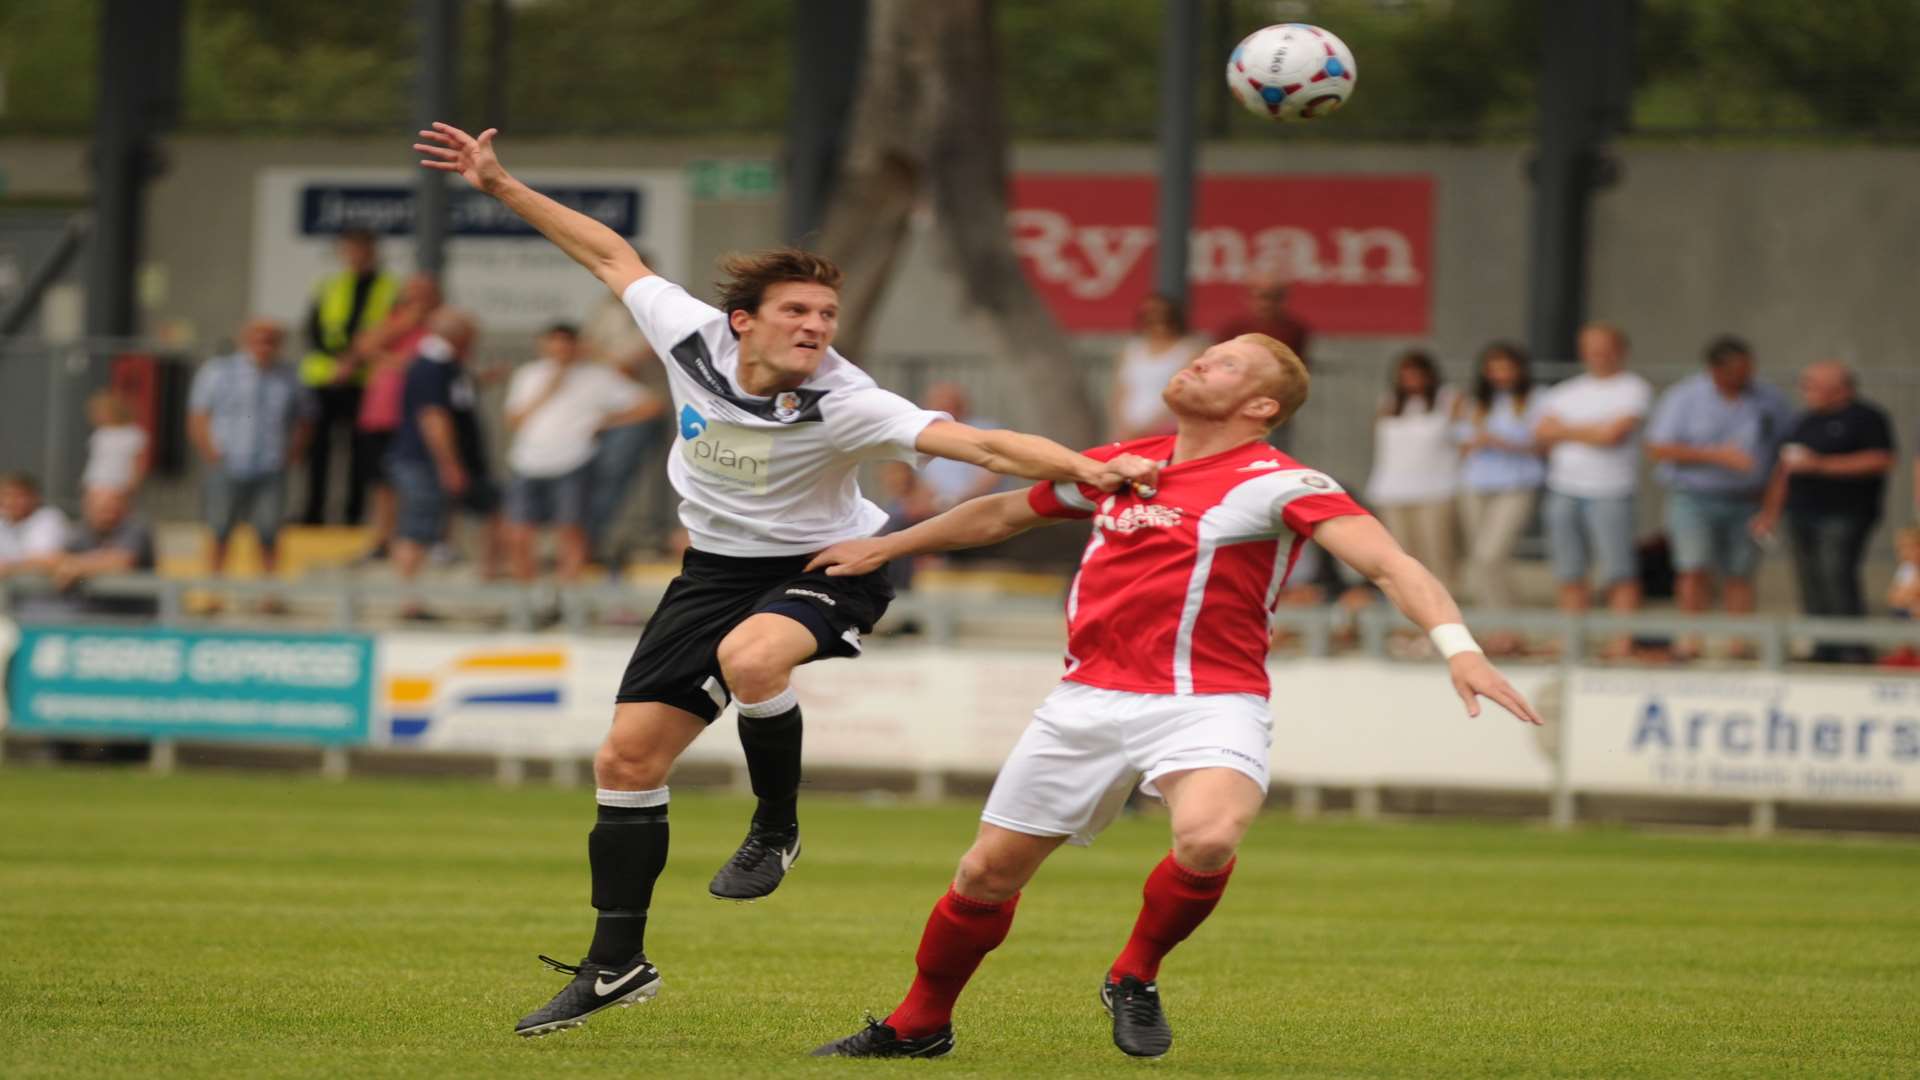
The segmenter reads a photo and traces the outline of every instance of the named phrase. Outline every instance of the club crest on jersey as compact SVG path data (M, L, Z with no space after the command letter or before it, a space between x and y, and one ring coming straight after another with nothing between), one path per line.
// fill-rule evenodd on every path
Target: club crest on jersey
M792 423L801 413L801 400L798 394L788 390L776 396L774 400L774 418L783 423Z
M1099 513L1095 517L1095 526L1113 534L1126 535L1148 528L1171 528L1181 525L1183 511L1179 508L1147 503L1133 504L1116 515L1113 510L1116 501L1112 496L1102 502Z

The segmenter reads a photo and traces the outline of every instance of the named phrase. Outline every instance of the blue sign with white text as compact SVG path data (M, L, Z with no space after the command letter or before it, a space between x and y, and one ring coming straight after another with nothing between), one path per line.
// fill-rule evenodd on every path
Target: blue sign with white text
M367 741L371 704L374 645L371 636L351 634L287 634L43 626L22 626L6 679L12 729L24 732L139 738L200 738L321 744L359 744Z
M333 235L349 229L363 229L382 236L406 235L412 233L416 211L416 190L411 187L371 184L311 184L301 189L299 233L306 236ZM634 237L643 230L644 194L638 187L542 186L543 194L608 226L621 236ZM449 224L453 237L536 237L539 232L499 201L479 191L461 188L449 190Z

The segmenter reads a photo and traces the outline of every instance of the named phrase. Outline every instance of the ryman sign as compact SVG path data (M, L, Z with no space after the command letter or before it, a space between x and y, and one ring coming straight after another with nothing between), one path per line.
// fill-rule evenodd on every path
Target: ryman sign
M1245 311L1245 279L1258 269L1270 269L1291 284L1290 307L1318 333L1400 335L1425 334L1429 328L1432 231L1432 180L1423 175L1204 177L1197 184L1194 228L1190 236L1190 322L1202 332ZM1015 248L1029 277L1065 328L1077 331L1113 331L1131 328L1136 303L1153 288L1157 181L1151 176L1025 174L1014 180L1011 222Z

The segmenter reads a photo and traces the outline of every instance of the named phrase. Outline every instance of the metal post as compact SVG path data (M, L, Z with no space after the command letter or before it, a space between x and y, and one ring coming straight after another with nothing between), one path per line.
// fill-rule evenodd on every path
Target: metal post
M1611 181L1612 164L1604 155L1605 138L1625 125L1634 41L1632 32L1634 0L1563 0L1543 16L1537 147L1533 167L1534 196L1530 258L1529 343L1535 357L1546 362L1571 360L1574 335L1585 316L1590 201L1594 192Z
M1189 233L1193 213L1196 134L1195 129L1195 66L1202 19L1201 5L1185 0L1164 0L1163 17L1158 144L1160 163L1157 243L1156 290L1182 303L1186 301L1189 254Z
M511 67L511 39L513 18L511 0L490 0L489 17L489 49L485 111L482 121L482 127L507 128Z
M159 170L159 158L151 138L172 125L178 111L181 26L181 0L104 0L99 7L98 91L92 148L94 230L87 279L87 332L92 337L127 337L137 330L135 282L142 255L145 185Z
M455 122L460 0L416 0L416 18L419 25L421 47L418 85L416 91L416 119L421 129L436 121ZM416 184L416 210L414 226L416 268L422 272L442 276L445 268L445 249L449 228L447 175L437 170L419 169Z
M868 0L794 0L792 38L793 58L786 156L786 211L785 232L790 244L803 245L822 224L831 194L866 50Z

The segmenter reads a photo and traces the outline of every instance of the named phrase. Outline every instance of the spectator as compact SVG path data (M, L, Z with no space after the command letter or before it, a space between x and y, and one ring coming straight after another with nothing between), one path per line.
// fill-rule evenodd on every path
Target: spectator
M952 459L934 457L918 475L929 499L934 513L942 512L961 502L993 492L1001 486L1001 476L976 465ZM929 387L922 402L925 409L947 413L955 420L981 429L996 429L1002 426L995 421L972 416L970 398L965 388L958 383L942 382Z
M608 366L583 361L578 331L570 324L554 324L539 337L539 358L515 371L507 393L506 422L514 437L507 457L512 476L507 496L508 544L515 577L524 582L533 580L535 529L545 524L555 529L559 578L576 582L588 560L587 519L596 433L656 416L660 408L637 385Z
M280 360L285 331L268 319L253 319L239 333L240 351L210 361L195 375L189 395L189 435L206 466L204 482L205 512L213 540L212 569L216 575L224 573L231 531L244 518L253 526L260 545L263 568L269 577L278 571L278 533L285 514L287 473L305 451L313 426L314 406L292 366Z
M1189 336L1183 306L1165 294L1151 293L1141 300L1136 313L1136 334L1124 344L1114 363L1108 406L1108 432L1113 442L1171 433L1175 423L1161 396L1173 374L1188 364L1205 346Z
M1534 437L1548 449L1545 517L1561 611L1580 612L1590 607L1588 572L1595 566L1613 612L1637 611L1641 600L1634 546L1634 496L1637 485L1639 458L1636 434L1651 403L1652 389L1644 378L1625 369L1629 344L1624 333L1610 324L1592 323L1580 330L1577 349L1586 372L1554 387L1544 395ZM1612 642L1605 654L1619 658L1629 651L1625 638Z
M1784 395L1754 380L1752 350L1737 337L1717 337L1705 352L1706 370L1675 383L1660 397L1646 428L1647 455L1658 463L1654 474L1666 489L1666 521L1675 573L1678 607L1695 614L1709 610L1714 579L1719 581L1722 605L1729 614L1755 611L1754 573L1761 553L1748 528L1758 509L1791 408ZM1697 638L1683 639L1675 655L1688 659L1701 651Z
M1366 487L1366 501L1407 552L1444 581L1450 577L1455 559L1455 499L1457 487L1458 454L1450 431L1456 403L1430 354L1414 349L1403 354L1394 365L1389 391L1382 401L1374 425L1374 465Z
M1911 619L1920 614L1920 527L1906 527L1897 532L1895 543L1897 564L1888 595L1888 604L1894 618Z
M1312 362L1308 352L1310 328L1287 309L1288 286L1278 273L1265 269L1257 269L1247 278L1249 306L1244 314L1222 326L1214 336L1214 342L1225 341L1249 333L1265 334L1287 344L1300 359L1310 367ZM1281 424L1269 435L1268 442L1283 452L1290 446L1294 424Z
M1859 573L1869 539L1878 522L1888 474L1894 463L1892 428L1886 412L1858 399L1853 375L1841 362L1829 360L1809 365L1800 375L1799 388L1806 410L1791 423L1754 529L1762 535L1771 534L1784 516L1804 613L1814 616L1858 617L1866 613ZM1816 646L1815 661L1870 662L1873 653L1864 645L1828 642Z
M355 345L361 330L380 325L392 307L398 290L396 282L379 269L376 239L370 231L356 229L342 232L336 246L344 269L322 279L315 288L307 321L309 351L300 364L299 379L314 395L317 411L314 441L308 462L306 502L302 520L311 526L324 523L329 495L329 475L337 441L346 443L349 460L346 482L345 522L358 524L363 516L364 489L358 481L366 476L370 465L355 459L364 450L354 438L366 373L365 358Z
M69 532L68 520L59 509L43 503L41 491L36 478L24 472L0 473L0 577L45 569L64 551Z
M1277 274L1266 270L1257 270L1248 276L1249 304L1247 311L1221 328L1214 336L1214 341L1224 341L1246 334L1266 334L1286 344L1305 362L1309 363L1307 348L1310 334L1310 328L1287 309L1288 286Z
M151 597L77 595L77 587L92 577L152 570L155 562L152 534L148 526L133 514L129 495L113 488L96 488L85 493L81 525L68 536L64 553L48 565L49 577L63 595L51 605L36 605L35 615L72 614L152 615L157 606Z
M1467 574L1470 591L1480 606L1510 611L1516 603L1509 579L1515 546L1532 519L1546 470L1533 435L1543 395L1534 393L1529 357L1523 346L1497 341L1481 351L1471 401L1462 403L1454 432L1462 454L1461 481L1468 547ZM1508 635L1487 641L1490 651L1512 653L1520 642Z
M491 576L499 556L498 495L489 479L476 406L476 393L465 363L475 337L474 320L462 310L441 307L428 321L429 332L419 343L418 354L406 370L402 401L402 422L394 437L388 461L389 477L397 497L393 564L402 583L415 581L429 548L444 537L450 510L460 509L483 519L486 575ZM411 599L401 613L408 618L432 618L426 609Z
M386 478L385 461L401 419L401 403L406 370L427 330L426 322L444 301L435 277L425 273L413 275L402 285L399 299L379 326L364 332L356 348L367 358L368 372L357 421L358 460L365 473L358 481L371 500L371 544L363 560L385 559L393 531L395 508L394 492Z
M87 405L88 417L93 430L89 438L87 462L82 475L82 491L98 487L113 488L132 496L137 494L149 470L149 439L145 428L131 422L125 403L116 392L102 391L89 398Z
M672 426L666 414L670 395L661 363L620 298L607 295L593 307L582 333L583 346L593 358L637 385L653 404L651 417L604 430L596 441L588 498L587 533L590 553L612 567L624 563L627 544L614 542L614 525L636 482L647 492L643 525L651 541L659 544L674 527L673 494L664 468L653 468L653 457L671 440ZM643 261L655 265L643 252Z

